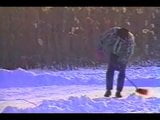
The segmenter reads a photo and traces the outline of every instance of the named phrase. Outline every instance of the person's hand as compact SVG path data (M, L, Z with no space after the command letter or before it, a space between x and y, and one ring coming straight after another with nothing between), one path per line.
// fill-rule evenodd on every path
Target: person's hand
M100 49L97 49L96 52L96 59L99 61L103 61L104 57L104 51Z

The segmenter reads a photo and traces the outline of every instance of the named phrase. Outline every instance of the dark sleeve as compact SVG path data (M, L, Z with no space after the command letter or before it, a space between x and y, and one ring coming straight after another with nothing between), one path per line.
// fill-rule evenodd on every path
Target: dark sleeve
M135 41L133 37L130 42L130 46L128 47L127 52L128 57L131 57L134 53L135 46L135 44L136 46Z
M131 40L130 38L130 43L128 47L127 46L127 50L122 53L124 54L119 55L119 62L125 64L127 64L129 60L129 59L134 53L135 45L135 41L133 37Z
M116 38L116 32L117 28L115 27L113 28L112 28L102 34L99 39L97 49L106 51L107 49L107 51L111 49L110 48L114 45Z
M105 41L101 40L98 42L97 49L98 50L103 50L103 46L104 42Z
M106 51L110 51L110 50L114 44L116 39L114 35L110 33L109 33L104 36L102 36L98 44L98 49L101 50Z

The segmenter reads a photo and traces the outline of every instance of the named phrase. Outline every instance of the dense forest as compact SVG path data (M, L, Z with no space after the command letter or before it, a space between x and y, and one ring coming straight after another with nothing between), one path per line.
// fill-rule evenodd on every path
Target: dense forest
M62 68L64 69L69 68L91 66L95 66L104 62L98 62L95 57L96 45L98 41L101 34L110 28L114 26L120 26L124 27L128 29L135 35L136 45L135 53L130 62L135 64L142 61L158 61L160 58L159 50L160 52L160 8L156 7L0 7L0 68L13 69L20 67L28 69L31 68L45 68L43 67L52 68Z

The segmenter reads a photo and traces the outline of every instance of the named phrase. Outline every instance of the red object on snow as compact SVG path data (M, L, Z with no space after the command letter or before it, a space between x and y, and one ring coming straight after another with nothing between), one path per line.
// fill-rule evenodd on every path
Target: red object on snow
M137 88L136 91L136 92L140 94L147 95L148 94L148 90L146 89Z

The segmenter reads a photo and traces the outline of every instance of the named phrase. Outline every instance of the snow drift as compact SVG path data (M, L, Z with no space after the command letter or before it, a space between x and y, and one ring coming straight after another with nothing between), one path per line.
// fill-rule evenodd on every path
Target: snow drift
M1 80L0 89L0 112L3 113L93 113L97 112L110 113L133 113L137 112L141 113L156 113L160 112L160 96L159 92L160 88L160 67L132 67L127 69L127 76L136 84L140 87L144 87L148 89L152 90L152 95L146 98L145 97L134 94L135 88L127 81L125 81L125 87L122 93L124 97L123 99L107 98L102 98L105 91L105 74L106 70L102 69L84 69L60 71L55 72L50 70L25 70L20 68L16 70L10 70L0 69L0 82ZM116 87L116 79L114 82L114 87ZM112 98L114 95L115 89L114 89L113 92ZM115 74L117 75L117 71Z

